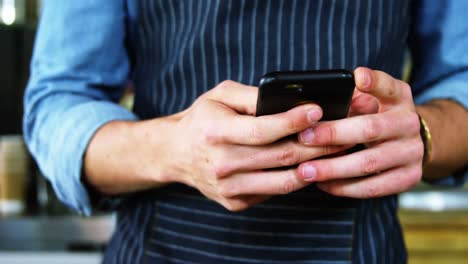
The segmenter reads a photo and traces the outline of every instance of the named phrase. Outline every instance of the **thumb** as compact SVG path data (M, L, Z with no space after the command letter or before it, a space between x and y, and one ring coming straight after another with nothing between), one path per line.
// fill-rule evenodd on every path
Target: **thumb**
M379 110L379 102L377 98L369 94L363 93L356 89L354 93L349 112L349 117L360 115L373 114L378 112Z
M226 80L219 84L205 95L207 99L219 102L236 111L237 113L255 116L257 99L258 95L258 88L253 86L248 86L234 81Z

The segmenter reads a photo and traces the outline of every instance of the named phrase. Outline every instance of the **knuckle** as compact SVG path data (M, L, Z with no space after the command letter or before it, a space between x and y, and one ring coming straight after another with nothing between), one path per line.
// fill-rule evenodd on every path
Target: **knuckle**
M215 145L222 142L223 141L223 137L219 129L214 126L210 125L208 125L202 130L202 134L203 142L209 145Z
M231 87L232 87L234 82L230 80L224 80L216 86L213 90L213 91L216 95L221 96Z
M378 186L370 184L364 190L364 198L373 198L380 197L382 194L380 188Z
M320 156L327 156L335 153L338 148L331 146L328 145L326 146L321 147L322 155Z
M217 88L224 89L228 88L233 86L235 82L231 80L226 80L222 81L222 82L218 84Z
M225 97L227 92L228 92L228 89L233 86L234 82L235 81L228 80L224 80L208 92L206 94L206 98L209 98L216 99Z
M418 115L416 112L412 112L410 113L409 113L407 118L408 120L408 129L411 134L419 134L420 128L419 116Z
M196 105L204 103L211 97L212 94L216 92L216 88L214 88L202 94L198 97L196 99L193 104L194 105Z
M400 87L400 94L399 92L400 97L405 98L412 98L412 90L410 85L406 82L399 80L397 80L399 86L397 87Z
M232 212L237 211L234 209L236 209L233 203L229 201L226 201L221 204L227 209L227 210Z
M232 168L228 165L226 163L222 163L223 162L213 165L214 173L216 177L218 179L226 177L231 174L232 170Z
M250 206L245 202L241 201L233 201L229 200L222 205L228 210L232 212L238 212L246 209Z
M395 81L392 82L393 85L388 86L388 89L387 96L391 98L391 97L395 97L396 94L397 96L397 87L399 87L395 85Z
M286 130L291 132L291 133L299 131L300 129L299 130L300 125L295 120L291 118L287 118L286 121Z
M279 187L279 194L288 194L296 190L297 182L295 178L290 174Z
M212 162L213 171L215 175L218 179L226 177L232 174L236 169L236 167L233 162L230 162L230 158L225 148L223 148L219 151L217 151L215 157Z
M235 188L230 184L224 183L220 183L222 184L218 184L216 190L217 188L217 193L222 197L230 197L234 196L235 190Z
M417 185L422 179L422 173L423 175L422 167L420 166L414 166L414 168L408 173L409 181L409 188L411 188Z
M370 117L366 119L366 123L363 130L363 138L369 142L377 141L379 138L382 132L382 127L378 119Z
M316 141L321 143L322 144L331 144L335 142L336 140L336 131L335 127L329 124L321 126L317 129L315 129L316 133L316 137L317 137Z
M378 169L378 160L376 156L371 154L367 154L369 155L365 155L363 159L362 171L364 175L367 175L375 173Z
M324 184L326 185L322 185L322 189L331 194L335 196L340 197L345 196L344 191L342 187L343 186L332 184Z
M249 130L248 135L252 142L257 143L259 144L263 142L265 137L263 132L258 125L252 125Z
M398 79L398 83L404 93L404 94L411 93L411 86L406 82L399 80Z
M410 154L411 156L417 158L415 159L420 160L423 158L424 154L424 145L422 141L423 140L418 139L413 145L412 150Z
M281 151L278 157L278 161L281 166L287 166L294 165L300 162L300 156L298 152L291 146L287 146L284 150Z

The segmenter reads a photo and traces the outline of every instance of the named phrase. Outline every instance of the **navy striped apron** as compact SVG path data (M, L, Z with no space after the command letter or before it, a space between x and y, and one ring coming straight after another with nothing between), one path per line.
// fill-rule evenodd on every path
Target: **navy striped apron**
M137 2L138 20L135 25L129 24L130 32L129 51L133 64L133 79L136 87L135 112L143 119L165 116L185 109L200 95L224 80L231 79L245 84L256 85L263 73L280 70L303 70L341 68L352 70L358 66L366 66L384 71L399 79L404 61L409 19L409 1L401 0L217 0L141 0ZM176 184L168 187L136 195L118 210L117 229L108 247L104 263L334 263L406 263L406 253L396 212L397 208L396 196L366 200L333 197L312 186L291 194L279 196L242 212L230 212L188 187Z

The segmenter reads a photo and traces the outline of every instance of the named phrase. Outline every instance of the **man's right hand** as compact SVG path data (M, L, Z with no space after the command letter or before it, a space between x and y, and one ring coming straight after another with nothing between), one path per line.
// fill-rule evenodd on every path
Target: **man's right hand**
M127 159L118 159L119 154L125 154L120 151L113 153L102 149L106 145L101 145L112 131L106 128L110 123L99 130L89 146L85 161L85 171L87 180L99 190L109 193L116 193L139 190L173 182L179 182L196 188L207 197L219 203L229 210L236 211L244 209L278 194L286 194L304 187L308 183L298 180L295 169L270 170L266 169L295 165L308 160L342 151L344 147L339 146L329 147L315 147L305 146L294 139L280 140L288 136L296 134L308 128L320 119L322 115L321 109L316 105L301 105L286 112L267 116L255 117L256 102L258 93L258 88L230 81L224 81L216 87L199 97L187 110L171 116L128 124L126 135L134 139L132 144L117 139L117 143L122 142L127 145ZM119 184L118 177L114 176L114 185L120 188L111 188L112 182L107 182L107 188L99 188L98 177L102 177L107 172L99 171L97 161L113 167L114 174L120 174L123 178L127 172L126 185ZM108 164L114 153L115 160ZM103 159L107 154L108 160Z

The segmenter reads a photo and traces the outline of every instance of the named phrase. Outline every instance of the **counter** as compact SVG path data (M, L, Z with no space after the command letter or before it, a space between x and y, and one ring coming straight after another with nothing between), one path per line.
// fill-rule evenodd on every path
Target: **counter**
M0 219L0 251L46 251L99 252L103 250L113 231L115 223L114 215L103 215L88 218L73 216L57 216L53 217L49 216L37 217L12 218Z
M96 264L100 263L102 257L101 254L95 253L62 253L64 252L57 253L35 252L0 252L0 260L2 263L15 264L45 263L50 264L61 264L65 263L70 264Z

